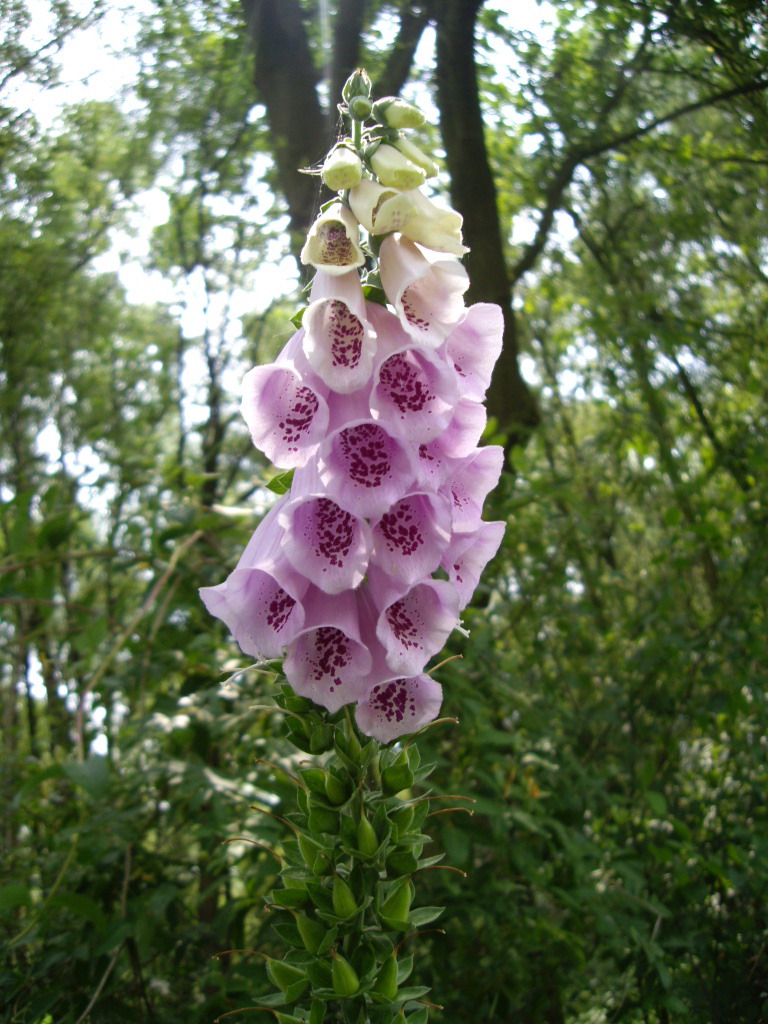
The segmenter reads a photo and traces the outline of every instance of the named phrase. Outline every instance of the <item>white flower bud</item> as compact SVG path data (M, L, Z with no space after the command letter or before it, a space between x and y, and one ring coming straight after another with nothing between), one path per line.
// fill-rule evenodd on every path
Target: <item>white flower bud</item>
M310 231L300 256L301 262L324 270L331 275L340 275L365 264L365 257L359 245L359 226L350 210L339 203L334 204L316 219Z
M397 97L388 96L376 101L373 107L374 117L381 123L393 128L417 128L424 124L426 119L424 114L415 106Z
M362 180L362 162L355 152L346 146L341 145L334 148L325 159L321 173L322 178L327 187L333 191L340 191L353 188Z
M460 257L470 250L463 245L462 230L463 218L458 212L450 208L438 206L417 190L406 194L413 207L413 214L399 230L406 237L429 249Z
M416 207L408 194L394 189L389 189L369 179L364 179L350 192L349 203L353 213L365 230L374 235L382 235L397 231L403 231L410 218L417 214Z
M377 147L370 159L371 167L382 185L403 190L409 190L419 188L426 179L425 171L392 145L382 143Z
M438 165L418 147L405 137L400 136L394 144L401 153L409 160L424 171L427 178L436 176L439 170Z

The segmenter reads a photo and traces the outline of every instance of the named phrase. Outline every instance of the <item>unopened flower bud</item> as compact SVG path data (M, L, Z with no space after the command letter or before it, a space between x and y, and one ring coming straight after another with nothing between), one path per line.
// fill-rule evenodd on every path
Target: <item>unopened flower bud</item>
M417 212L415 204L407 194L398 190L388 189L370 179L364 179L350 192L349 203L355 216L363 227L372 235L381 235L397 231L404 231L407 223Z
M417 128L424 124L426 119L424 114L414 105L397 97L388 96L380 99L373 105L373 114L377 121L391 127L400 129L405 128Z
M321 173L322 178L327 187L333 191L341 191L353 188L362 180L362 162L355 152L346 146L340 145L334 148L325 159Z
M325 795L330 802L337 806L346 802L350 794L350 787L344 782L336 776L328 772L324 772L324 781Z
M334 912L338 918L347 919L357 912L358 907L353 893L350 887L343 879L336 875L333 882L332 897Z
M398 973L397 962L394 955L390 955L387 959L380 970L372 988L372 992L381 997L387 1001L393 1001L397 995L398 989L397 977Z
M419 166L392 145L384 143L378 146L370 158L370 164L380 183L385 186L406 190L416 189L423 185L427 176L423 168Z
M379 913L380 920L388 928L395 930L404 931L409 927L408 919L413 895L413 888L410 880L406 879L403 883L397 885L381 905Z
M433 177L437 175L439 170L437 164L418 147L408 139L401 135L394 144L400 153L415 165L423 170L427 178Z
M379 848L379 841L373 826L363 811L357 829L357 845L358 849L364 856L369 857L373 856Z
M405 790L410 789L414 782L414 774L409 765L406 757L404 763L395 763L389 766L382 771L382 785L384 792L388 795L392 795Z
M348 998L357 993L360 987L360 982L357 973L349 962L342 956L334 953L332 968L332 982L334 993L341 998Z
M304 971L290 964L272 958L267 961L267 973L271 981L284 992L291 986L299 982L305 981L308 985L309 981Z
M355 97L361 96L366 98L370 96L372 84L370 79L364 69L358 68L352 74L345 83L342 90L342 94L344 101L348 103Z
M303 915L296 915L296 925L305 947L311 953L317 953L320 946L326 937L327 931L325 927L318 921Z
M370 100L363 96L356 96L351 99L347 106L347 111L350 117L355 120L362 121L366 120L370 116L372 109L372 105Z

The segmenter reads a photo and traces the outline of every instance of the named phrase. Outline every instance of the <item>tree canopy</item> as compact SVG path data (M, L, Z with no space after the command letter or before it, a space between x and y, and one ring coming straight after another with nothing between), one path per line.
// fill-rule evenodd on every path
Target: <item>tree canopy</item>
M336 136L339 86L358 64L368 68L377 95L403 94L435 115L421 142L444 163L438 191L463 215L471 300L499 302L505 315L505 346L491 389L487 437L509 452L491 516L508 522L505 541L447 653L463 655L441 670L448 714L461 720L424 738L436 792L472 795L475 814L435 816L434 849L469 876L429 875L447 935L412 940L419 980L431 985L446 1022L757 1024L768 1014L768 874L766 657L768 286L768 10L747 0L561 0L526 6L492 0L175 0L126 5L127 24L104 4L0 0L0 701L3 713L0 752L0 1008L13 1024L206 1023L268 990L262 963L238 951L276 947L263 899L279 866L279 806L287 791L281 718L263 707L277 686L274 674L253 668L200 604L197 588L220 581L270 501L273 472L253 449L237 405L241 374L279 350L303 296L300 242L324 198L314 169ZM79 39L97 68L106 48L117 47L135 72L123 95L100 90L43 115L74 71L67 55Z

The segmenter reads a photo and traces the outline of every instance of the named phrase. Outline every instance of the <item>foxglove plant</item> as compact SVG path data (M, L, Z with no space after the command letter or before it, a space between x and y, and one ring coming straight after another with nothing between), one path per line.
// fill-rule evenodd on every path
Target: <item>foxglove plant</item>
M346 82L343 109L353 132L327 156L322 172L325 183L339 193L313 224L300 258L317 270L301 325L272 365L253 368L244 378L242 411L254 443L279 469L293 472L289 487L264 518L227 581L200 591L208 610L226 623L244 653L266 661L282 657L286 683L276 697L295 745L319 760L295 775L298 808L285 821L293 836L285 845L282 882L269 899L287 917L278 930L292 948L282 961L263 956L277 993L260 1001L281 1023L343 1021L353 1024L421 1024L428 1019L427 989L404 987L413 959L399 954L406 934L434 920L439 908L413 908L413 875L436 861L422 856L428 797L397 796L425 777L416 746L404 738L437 719L443 691L426 666L442 649L502 537L504 523L482 521L482 502L500 477L503 450L478 445L486 423L483 399L502 340L502 311L488 303L466 307L460 215L433 204L419 189L437 168L403 133L425 120L417 108L392 97L370 104L370 80L359 70Z

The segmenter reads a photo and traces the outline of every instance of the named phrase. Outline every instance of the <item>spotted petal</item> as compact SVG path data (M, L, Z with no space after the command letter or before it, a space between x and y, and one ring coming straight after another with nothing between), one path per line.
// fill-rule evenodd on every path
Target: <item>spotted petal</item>
M459 319L464 309L463 296L469 283L466 271L458 261L445 259L430 262L414 243L402 236L389 234L380 247L380 270L383 287L387 297L394 307L404 329L417 343L433 348L439 347Z
M372 737L382 743L388 743L402 736L412 733L438 716L442 701L442 690L439 684L425 673L413 677L388 679L379 683L372 688L365 699L359 703L355 715L358 726L364 734Z
M304 465L314 453L327 431L330 416L325 396L316 388L310 387L290 364L274 363L253 368L244 377L243 384L242 413L250 431L253 442L275 466L287 469Z
M303 317L305 332L303 339L303 351L311 368L333 391L346 394L363 387L370 379L376 342L375 334L365 317L365 307L359 275L356 271L340 276L329 276L324 272L318 272L311 293L312 300Z
M348 703L352 703L364 697L367 691L366 680L372 666L372 656L360 638L355 598L351 592L331 596L312 589L305 598L305 626L290 643L283 666L286 677L297 694L308 698L333 712Z
M461 611L468 604L478 584L484 568L497 552L503 538L506 524L500 521L480 522L479 528L470 533L456 533L444 555L442 563L459 597L459 607Z
M291 566L280 554L283 532L278 520L283 500L270 511L253 535L237 565L226 581L216 586L201 588L200 594L209 612L224 621L243 651L253 656L267 658L279 657L284 647L304 625L304 610L301 602L309 586L308 581Z
M458 396L455 375L450 374L448 367L428 350L411 347L396 352L385 359L376 371L371 399L371 410L374 418L394 433L417 443L428 441L442 433L451 421Z
M372 597L380 612L376 626L376 635L386 651L386 660L393 673L409 676L418 675L432 656L441 650L458 621L458 596L447 581L430 580L417 583L404 592L393 587L391 583L372 571L369 575Z
M379 520L373 528L374 549L372 558L374 563L391 577L408 585L431 575L439 564L450 538L451 522L451 511L447 500L439 495L427 493L416 493L406 496L394 504Z
M503 467L504 453L500 446L488 446L477 449L475 454L459 463L459 467L450 482L443 488L453 504L453 532L472 532L480 522L483 503L487 495L497 484Z
M344 509L360 516L380 516L407 492L413 480L413 470L407 448L402 442L394 438L381 426L369 420L361 420L336 430L322 447L318 467L319 477L329 497Z
M333 500L321 494L293 496L281 514L280 522L285 529L283 551L296 570L304 574L316 586L330 595L356 588L362 581L367 570L372 544L371 529L365 521L338 506Z

